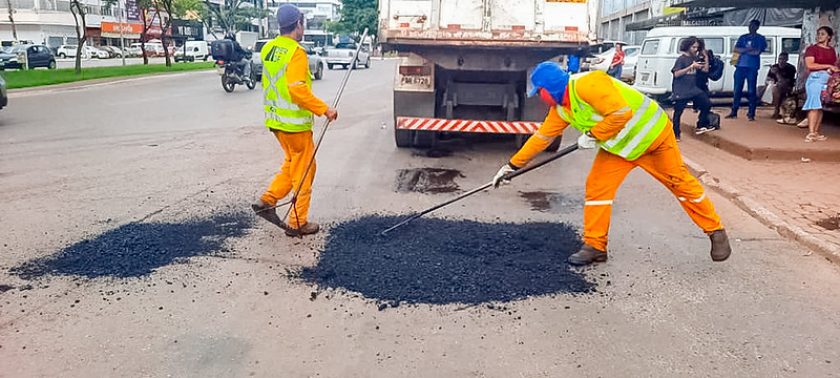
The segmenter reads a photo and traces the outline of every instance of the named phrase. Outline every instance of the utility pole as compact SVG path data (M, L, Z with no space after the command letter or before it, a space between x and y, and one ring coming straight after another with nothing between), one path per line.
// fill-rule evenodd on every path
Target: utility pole
M122 66L126 66L125 54L126 54L124 43L123 15L121 2L126 0L117 0L118 14L119 12L118 22L120 33L120 45L122 62Z

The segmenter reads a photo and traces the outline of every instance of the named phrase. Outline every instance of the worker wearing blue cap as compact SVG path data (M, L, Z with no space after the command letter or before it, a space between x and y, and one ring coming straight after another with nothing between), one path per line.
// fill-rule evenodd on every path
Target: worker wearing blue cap
M633 168L639 166L663 184L676 196L691 219L710 236L712 261L723 261L729 257L731 250L727 235L713 205L698 180L688 172L682 160L668 116L658 104L626 84L599 71L570 75L555 62L543 62L535 68L530 78L532 86L528 96L538 95L551 108L544 122L525 144L498 172L492 181L497 186L504 181L504 176L524 166L543 150L570 125L583 133L578 140L578 147L586 149L600 147L586 182L583 245L579 251L569 257L568 262L575 266L607 261L607 240L613 199L622 181Z
M298 8L290 4L284 4L278 8L277 19L281 35L265 44L260 52L263 64L262 84L264 97L265 125L275 136L284 151L284 161L280 170L266 191L252 207L258 215L286 229L286 235L299 236L317 233L320 228L318 224L307 219L316 164L310 162L314 157L314 147L312 132L313 115L324 116L333 121L338 117L337 111L315 96L311 89L311 75L305 50L299 43L304 36L304 17ZM288 224L284 225L273 208L279 200L299 190L291 205Z

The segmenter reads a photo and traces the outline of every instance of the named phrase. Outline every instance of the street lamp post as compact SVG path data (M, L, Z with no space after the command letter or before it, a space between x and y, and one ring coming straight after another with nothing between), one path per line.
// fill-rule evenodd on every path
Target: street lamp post
M117 2L119 17L119 22L118 22L120 33L120 45L121 51L122 65L125 66L126 64L125 55L126 53L124 45L123 16L121 1L125 0L118 0Z

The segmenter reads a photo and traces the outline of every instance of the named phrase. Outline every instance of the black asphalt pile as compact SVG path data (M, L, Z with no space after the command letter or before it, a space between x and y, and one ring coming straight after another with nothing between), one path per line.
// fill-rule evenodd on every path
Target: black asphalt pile
M317 265L303 270L300 277L323 288L345 289L384 303L471 304L498 301L511 301L527 297L559 293L582 293L592 291L595 285L566 264L566 258L580 248L581 242L574 228L563 223L481 223L473 221L434 219L420 219L380 237L380 232L404 218L390 216L369 216L339 224L330 230Z
M226 239L244 235L253 222L253 216L245 213L228 213L202 219L188 219L180 223L130 223L104 233L94 238L80 241L49 256L29 261L19 266L12 268L11 272L25 279L32 279L47 275L68 275L92 278L108 276L122 278L143 276L149 274L158 268L189 257L214 254L220 252Z

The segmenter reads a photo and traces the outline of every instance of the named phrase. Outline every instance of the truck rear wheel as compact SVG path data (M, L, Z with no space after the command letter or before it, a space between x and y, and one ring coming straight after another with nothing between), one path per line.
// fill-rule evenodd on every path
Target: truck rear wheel
M395 136L396 146L399 148L405 148L412 147L413 143L414 134L412 130L395 129Z
M436 141L437 137L437 133L430 131L415 131L414 140L414 147L419 148L429 148L433 147Z

